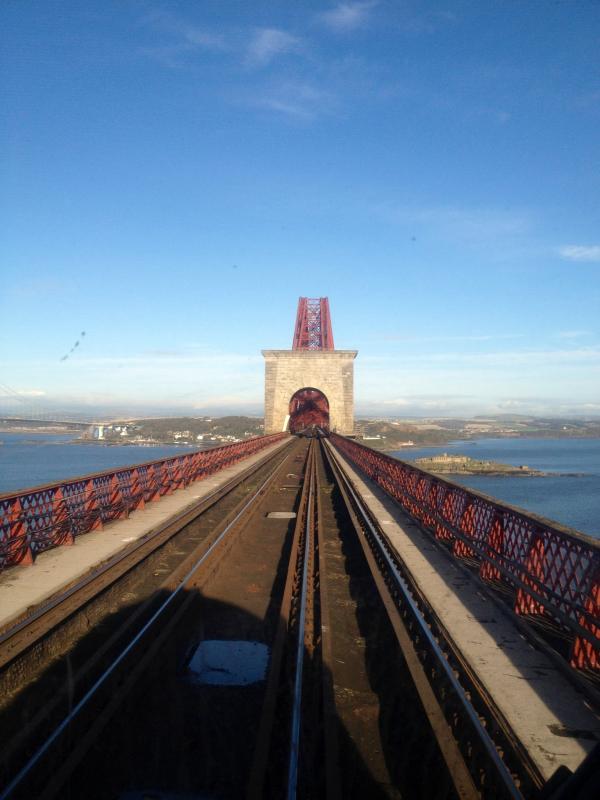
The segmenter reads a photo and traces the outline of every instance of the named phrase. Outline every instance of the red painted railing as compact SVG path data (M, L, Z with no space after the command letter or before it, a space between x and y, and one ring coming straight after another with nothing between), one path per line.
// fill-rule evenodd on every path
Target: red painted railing
M31 488L15 494L0 495L0 569L17 564L31 564L38 553L57 546L72 543L77 535L100 529L107 523L128 516L130 512L227 467L261 450L288 435L283 433L257 437L221 447L188 453L172 457L69 480L62 483Z
M411 517L445 543L455 556L478 564L480 577L486 581L500 583L511 590L516 615L543 616L554 619L570 642L570 664L577 668L600 670L600 541L518 510L334 433L330 438L337 449L401 505Z

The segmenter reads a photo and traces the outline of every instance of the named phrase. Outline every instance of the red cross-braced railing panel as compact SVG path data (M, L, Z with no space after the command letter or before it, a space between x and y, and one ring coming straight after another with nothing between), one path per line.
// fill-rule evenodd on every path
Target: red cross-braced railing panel
M334 350L334 344L328 298L311 298L301 297L299 299L293 343L293 350Z
M31 564L38 553L63 544L72 544L77 535L102 528L105 523L127 517L130 512L188 485L236 463L285 437L285 433L258 437L203 451L197 451L133 466L71 479L60 484L37 487L14 494L0 495L0 569L17 564Z
M476 565L483 580L501 585L510 592L516 615L549 619L569 643L569 662L574 668L600 671L600 542L577 532L570 532L553 523L501 503L336 434L330 438L337 449L389 495L414 519L448 547L457 558L464 558Z

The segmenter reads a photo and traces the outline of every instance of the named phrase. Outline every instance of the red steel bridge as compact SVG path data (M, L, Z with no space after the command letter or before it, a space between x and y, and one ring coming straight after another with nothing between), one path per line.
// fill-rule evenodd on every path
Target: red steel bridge
M311 298L301 297L299 300L292 349L296 350L319 351L329 351L334 350L332 326L328 298ZM291 398L289 409L289 429L292 434L311 428L329 429L329 401L323 392L316 388L309 387L298 390Z
M392 797L588 799L600 796L600 541L503 503L327 430L327 410L313 394L293 399L294 437L286 432L0 495L0 698L0 737L7 743L0 757L0 797L310 797ZM300 299L293 349L334 349L328 302Z
M303 297L299 299L293 343L293 350L334 350L333 335L328 298L309 298Z

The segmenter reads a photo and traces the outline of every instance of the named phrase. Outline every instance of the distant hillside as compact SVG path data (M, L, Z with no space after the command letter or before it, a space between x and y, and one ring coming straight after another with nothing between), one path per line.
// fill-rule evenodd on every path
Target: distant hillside
M426 445L443 445L452 441L485 438L600 438L600 423L599 419L555 418L539 418L521 415L500 415L463 419L434 418L421 420L367 419L357 420L355 428L358 438L363 440L365 444L376 449L391 451L413 446Z
M438 445L446 444L457 437L457 429L453 427L441 427L438 423L424 421L420 423L386 420L370 420L362 419L356 421L355 432L358 438L363 440L365 444L376 449L393 450L414 445Z
M109 443L186 444L202 446L206 444L225 443L262 435L264 427L262 418L239 416L213 417L204 416L200 417L183 417L132 419L117 421L103 427L102 440Z

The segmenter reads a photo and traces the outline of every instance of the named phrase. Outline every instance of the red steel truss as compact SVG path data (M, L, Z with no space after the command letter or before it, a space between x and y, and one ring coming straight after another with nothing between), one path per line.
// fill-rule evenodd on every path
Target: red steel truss
M450 549L454 556L476 565L483 580L499 584L510 594L516 615L543 618L558 628L570 645L569 661L573 668L600 671L600 542L578 533L561 530L550 522L527 514L336 434L332 434L331 440L335 447L387 493L416 521Z
M72 544L76 536L102 528L105 523L128 517L130 512L188 485L232 465L288 435L280 433L250 439L232 444L73 479L57 484L35 487L18 493L0 496L0 568L20 564L31 564L38 553L60 545Z
M293 345L293 350L334 350L334 344L328 298L310 298L302 297L299 298Z

